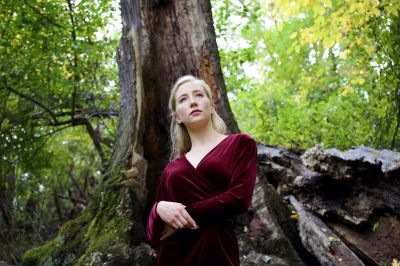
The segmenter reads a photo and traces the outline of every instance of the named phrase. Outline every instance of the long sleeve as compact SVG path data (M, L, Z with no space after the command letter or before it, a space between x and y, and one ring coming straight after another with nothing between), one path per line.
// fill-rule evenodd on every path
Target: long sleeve
M155 201L151 210L149 216L147 223L147 237L150 242L155 246L159 246L160 244L160 240L161 234L164 228L165 223L160 217L157 213L156 211L158 203L163 200L166 200L166 183L165 181L166 177L166 173L165 169L164 169L159 186L157 192L156 196Z
M219 219L228 219L233 217L246 211L250 205L255 184L257 165L257 150L256 141L248 135L243 134L238 141L238 143L234 152L236 153L234 166L231 178L231 183L226 191L218 195L205 200L194 203L186 207L186 209L191 216L200 224L209 221L215 221Z

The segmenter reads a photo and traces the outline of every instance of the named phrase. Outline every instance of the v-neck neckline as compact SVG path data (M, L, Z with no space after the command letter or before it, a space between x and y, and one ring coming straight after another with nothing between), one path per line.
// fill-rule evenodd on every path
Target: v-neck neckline
M223 139L216 145L205 154L196 166L196 167L190 162L186 156L186 152L183 156L183 157L191 167L195 170L199 169L198 168L205 159L210 154L218 147L230 137L233 135L231 134L232 135L228 135Z

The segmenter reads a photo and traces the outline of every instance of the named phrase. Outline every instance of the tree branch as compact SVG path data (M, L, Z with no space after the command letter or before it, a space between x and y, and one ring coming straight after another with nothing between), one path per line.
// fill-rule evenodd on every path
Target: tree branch
M5 77L3 77L4 84L6 89L20 96L21 97L26 99L34 103L45 110L52 118L54 122L54 123L58 123L57 119L54 115L52 111L44 105L38 101L28 96L17 91L13 89L7 85L7 82Z
M25 4L30 8L36 13L46 20L47 21L54 25L58 27L66 30L66 29L63 25L59 24L54 20L41 13L41 11L32 5L30 5L30 1L25 1Z
M72 165L69 170L69 175L71 179L74 186L78 192L81 198L82 196L86 201L87 199L87 197L81 188L73 172L73 165Z
M81 125L85 125L88 133L92 140L95 147L99 154L101 160L101 164L103 167L104 161L104 157L101 145L101 141L98 136L96 132L88 119L82 117L78 118L75 117L74 119L59 122L50 124L52 126L58 126L67 124L71 124L73 126Z
M74 73L75 73L74 78L76 82L79 82L79 75L77 71L78 62L78 58L76 52L76 37L75 24L73 14L73 9L72 4L70 0L67 0L69 11L70 19L72 27L71 33L74 47L73 46L74 54L74 61L73 66L75 70ZM75 110L77 93L77 85L75 84L74 86L72 98L72 107L71 120L74 121Z
M75 110L75 115L79 114L81 116L85 116L89 118L94 117L102 117L119 116L119 112L116 110L110 109L112 110L105 110L84 109L80 110ZM56 117L69 116L73 115L71 111L64 111L66 112L55 113L54 116ZM47 118L42 114L35 114L30 118L34 119L38 119Z
M57 195L57 193L54 189L53 191L54 205L55 203L57 213L59 217L59 220L62 221L64 220L61 209Z

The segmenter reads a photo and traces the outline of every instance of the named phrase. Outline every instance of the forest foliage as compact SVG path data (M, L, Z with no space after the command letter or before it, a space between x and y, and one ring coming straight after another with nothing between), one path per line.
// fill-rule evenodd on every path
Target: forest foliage
M85 206L107 166L114 141L119 104L117 67L115 58L120 32L120 25L109 26L120 16L114 1L72 0L0 1L0 203L0 236L13 240L0 243L0 258L14 264L18 261L22 251L31 245L37 245L52 237L60 224L71 218ZM377 148L400 149L399 125L400 119L400 21L399 17L400 1L351 0L343 1L320 0L292 1L283 0L261 1L239 0L212 0L214 21L222 66L231 106L242 131L251 134L261 143L307 148L317 144L345 149L355 145L364 145Z
M15 0L0 2L0 157L0 233L2 240L0 246L0 260L5 259L11 263L17 263L23 249L44 241L58 230L58 226L72 217L85 206L106 167L112 148L119 105L117 70L115 53L118 43L119 31L111 32L108 28L118 7L112 1L42 0L31 1Z
M274 0L270 1L220 1L214 0L214 15L223 70L235 116L242 130L253 134L257 140L269 144L302 147L307 148L321 143L325 148L334 147L344 149L357 145L364 145L376 148L400 149L399 125L400 119L400 21L399 17L400 1L376 1L372 0L354 1L309 0L303 1Z

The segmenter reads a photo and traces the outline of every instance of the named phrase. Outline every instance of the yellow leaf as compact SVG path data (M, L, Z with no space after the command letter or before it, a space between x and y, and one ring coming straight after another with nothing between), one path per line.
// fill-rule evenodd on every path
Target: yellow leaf
M324 0L323 2L328 8L332 8L332 4L331 0Z
M398 259L394 258L393 259L393 260L391 264L391 266L400 266L400 261Z
M292 39L296 38L296 37L298 33L296 32L295 32L291 34L290 37Z
M340 95L345 96L349 94L354 93L354 89L351 87L350 87L343 89L343 90L340 94Z
M381 10L380 12L379 8L374 7L373 9L372 7L371 14L374 16L379 16L381 14ZM396 10L397 12L397 9Z
M316 15L323 15L325 12L326 11L325 8L324 8L319 4L313 4L313 11L314 11Z
M300 51L300 45L296 45L295 48L296 53L299 53Z
M398 16L398 11L396 7L397 6L391 5L390 5L386 7L386 9L389 15L390 14L396 16Z
M331 38L328 37L324 39L323 42L323 46L326 48L331 48L334 44L334 40Z
M347 60L348 55L352 52L348 49L347 49L341 53L340 56L341 58L345 60L346 58Z
M367 46L366 49L367 54L370 55L373 53L373 47L371 46Z

